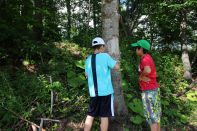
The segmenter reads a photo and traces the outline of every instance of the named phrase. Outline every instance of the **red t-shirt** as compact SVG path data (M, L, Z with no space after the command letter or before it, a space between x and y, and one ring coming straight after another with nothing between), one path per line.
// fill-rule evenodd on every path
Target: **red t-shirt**
M155 64L152 58L149 54L145 54L141 59L139 68L140 74L143 72L145 66L149 66L151 68L151 72L147 75L145 76L147 77L151 80L148 82L140 81L140 83L139 81L140 85L142 91L147 90L152 90L158 88L158 84L156 78L156 69Z

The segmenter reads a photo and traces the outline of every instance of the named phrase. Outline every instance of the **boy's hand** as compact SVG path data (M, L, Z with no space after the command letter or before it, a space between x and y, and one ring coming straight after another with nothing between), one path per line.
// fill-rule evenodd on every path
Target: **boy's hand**
M145 76L140 76L139 79L140 81L149 82L150 80L151 79Z
M151 71L151 70L150 66L145 66L144 69L139 78L140 81L149 82L150 80L151 79L145 76L148 75Z
M114 67L115 70L120 70L120 66L117 62L116 65Z
M87 80L88 76L85 72L85 77Z

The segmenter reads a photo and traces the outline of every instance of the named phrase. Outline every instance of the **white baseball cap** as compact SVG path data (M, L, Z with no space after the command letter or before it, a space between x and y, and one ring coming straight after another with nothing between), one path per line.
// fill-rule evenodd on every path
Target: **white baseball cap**
M99 37L97 37L93 39L92 42L92 46L99 45L105 45L105 43L103 39Z

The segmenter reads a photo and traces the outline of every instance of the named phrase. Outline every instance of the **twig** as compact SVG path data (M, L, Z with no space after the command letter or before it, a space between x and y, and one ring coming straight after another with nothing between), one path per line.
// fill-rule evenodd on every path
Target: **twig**
M41 120L46 121L59 122L57 123L62 122L60 120L47 118L41 118Z
M50 113L52 116L54 102L54 93L52 89L51 92L51 108ZM53 77L49 76L50 80L50 84L52 84L52 78Z
M39 131L42 131L43 123L43 119L41 117L40 128L39 126Z
M42 64L44 64L43 57L42 58L42 53L40 51L40 56Z

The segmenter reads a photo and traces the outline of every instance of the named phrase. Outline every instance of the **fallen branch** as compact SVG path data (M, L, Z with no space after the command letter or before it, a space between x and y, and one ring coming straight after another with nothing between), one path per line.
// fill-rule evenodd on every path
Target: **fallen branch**
M44 121L48 121L60 123L61 127L59 128L62 129L66 128L67 121L62 121L48 118L41 118L40 127L39 126L39 131L42 131L42 129ZM61 130L60 129L60 131L61 131Z
M41 118L40 127L39 126L39 131L42 131L42 129L44 121L49 121L56 122L60 123L61 121L60 120L56 120L47 118Z
M59 120L47 118L40 118L41 120L46 121L50 121L60 123L62 121Z
M31 127L33 124L34 127L39 128L41 127L36 124L24 118L15 112L7 108L2 106L2 108L3 108L8 111L10 112L23 121L27 122L27 123L31 124ZM42 128L42 130L43 130L43 129Z
M192 87L197 88L196 86L197 82L197 77L192 83L181 92L176 95L176 97L178 97L182 96L192 89L194 88Z

